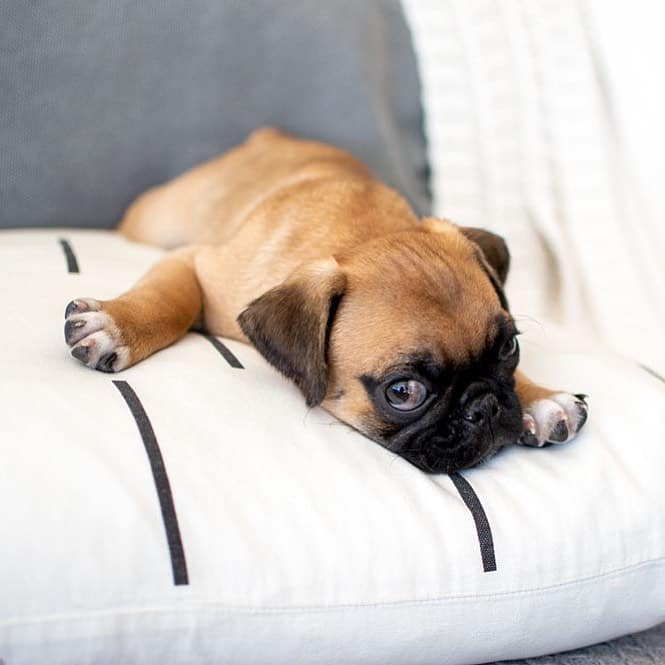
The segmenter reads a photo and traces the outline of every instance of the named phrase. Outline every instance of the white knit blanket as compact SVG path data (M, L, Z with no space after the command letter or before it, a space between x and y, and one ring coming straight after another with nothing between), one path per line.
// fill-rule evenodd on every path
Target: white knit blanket
M411 26L420 68L435 214L448 217L460 224L490 228L506 236L513 256L508 292L513 310L523 329L533 321L557 323L610 346L665 373L665 225L648 212L626 161L613 112L604 62L595 46L593 13L586 4L569 0L404 0L405 13Z

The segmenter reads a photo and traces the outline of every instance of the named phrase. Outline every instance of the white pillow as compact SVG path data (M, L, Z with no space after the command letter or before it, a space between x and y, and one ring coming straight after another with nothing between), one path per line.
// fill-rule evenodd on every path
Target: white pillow
M110 297L130 286L161 252L129 243L109 232L1 232L3 380L0 384L0 657L7 665L84 663L97 664L297 663L462 664L531 656L587 645L665 621L665 385L632 362L551 339L523 340L524 365L535 378L559 388L590 393L590 419L576 443L539 450L513 447L481 467L455 477L427 475L318 410L308 410L297 390L273 371L253 349L230 340L223 343L245 368L233 368L211 341L195 333L118 376L91 371L69 357L62 334L64 305L74 296ZM59 239L68 240L68 260ZM152 457L152 470L140 430Z

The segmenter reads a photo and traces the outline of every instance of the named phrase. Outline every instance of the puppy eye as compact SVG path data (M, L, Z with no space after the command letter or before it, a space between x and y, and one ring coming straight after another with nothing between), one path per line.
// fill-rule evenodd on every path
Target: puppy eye
M503 345L499 353L500 359L504 360L514 355L517 351L519 347L517 336L513 334Z
M416 409L424 403L428 394L427 388L421 382L414 380L402 380L394 383L387 387L385 391L386 398L390 406L400 411L410 411Z

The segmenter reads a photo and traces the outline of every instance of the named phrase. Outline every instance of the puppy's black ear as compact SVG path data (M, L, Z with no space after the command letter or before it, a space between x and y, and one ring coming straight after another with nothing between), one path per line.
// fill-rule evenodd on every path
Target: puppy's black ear
M488 264L492 267L495 272L500 284L503 286L507 277L510 263L510 255L505 241L502 237L498 235L483 229L467 227L459 227L459 230L468 238L479 246Z
M243 332L265 358L288 378L293 380L303 392L308 406L315 406L325 398L328 382L327 346L330 329L337 305L344 290L346 279L333 258L311 263L299 268L286 280L250 303L237 319Z

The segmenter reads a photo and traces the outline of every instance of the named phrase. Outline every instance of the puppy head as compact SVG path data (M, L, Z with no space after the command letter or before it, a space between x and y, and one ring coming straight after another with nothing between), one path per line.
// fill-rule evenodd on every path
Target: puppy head
M332 259L303 266L286 281L254 301L239 317L240 327L266 359L300 386L309 406L320 404L340 419L423 470L448 473L472 466L519 437L522 427L521 409L514 391L514 373L519 357L515 328L501 288L508 268L508 254L502 239L486 232L458 228L448 221L428 219L419 228L376 238Z

